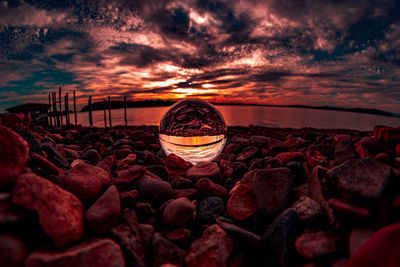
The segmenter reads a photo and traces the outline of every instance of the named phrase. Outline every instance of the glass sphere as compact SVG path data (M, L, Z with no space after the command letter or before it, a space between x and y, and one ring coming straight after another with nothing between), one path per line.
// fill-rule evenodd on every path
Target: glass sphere
M159 138L160 144L167 155L172 153L194 164L203 161L211 161L217 157L222 151L226 142L227 134L227 127L222 115L213 105L206 101L199 99L184 99L171 106L161 119L159 130Z

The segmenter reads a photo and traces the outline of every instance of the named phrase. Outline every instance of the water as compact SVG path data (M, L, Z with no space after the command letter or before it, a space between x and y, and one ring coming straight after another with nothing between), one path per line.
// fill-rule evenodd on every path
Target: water
M216 108L206 101L198 99L185 99L176 103L169 108L160 121L159 134L160 145L167 155L172 153L194 164L203 161L211 161L221 153L225 145L227 133L227 126L221 113Z
M223 116L228 126L245 126L254 125L270 127L281 127L300 128L307 127L333 129L337 128L346 129L351 129L363 131L371 131L375 125L379 124L396 127L400 125L400 118L368 114L328 110L323 110L300 108L278 107L248 106L216 106ZM133 108L127 109L128 125L151 125L158 126L162 117L169 107L146 107L144 108ZM123 109L111 110L113 125L124 125L124 113ZM93 111L93 121L95 126L104 128L103 111ZM87 112L78 112L78 123L85 125L89 125ZM70 120L73 122L73 113Z

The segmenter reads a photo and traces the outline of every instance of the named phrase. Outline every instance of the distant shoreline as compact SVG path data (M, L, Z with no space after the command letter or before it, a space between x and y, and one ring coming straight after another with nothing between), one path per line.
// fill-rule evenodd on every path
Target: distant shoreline
M242 103L230 102L226 102L222 103L210 102L214 105L225 105L248 106L256 106L279 107L302 108L312 109L329 110L350 112L377 115L385 116L390 117L400 117L400 114L395 114L385 111L377 109L353 108L347 108L328 106L318 106L296 105L279 105L257 104ZM167 107L172 105L178 101L166 100L147 100L145 101L126 101L126 107L129 108L154 107ZM108 102L100 101L102 102L96 102L92 104L92 111L108 109ZM124 108L124 101L111 101L110 104L111 104L110 109L119 109ZM86 106L81 109L82 112L88 111L90 107Z

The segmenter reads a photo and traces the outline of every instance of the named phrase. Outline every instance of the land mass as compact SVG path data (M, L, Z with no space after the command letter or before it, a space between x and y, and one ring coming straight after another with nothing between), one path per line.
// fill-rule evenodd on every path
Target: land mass
M225 102L221 103L215 102L210 102L214 105L227 105L250 106L258 106L279 107L302 108L314 109L331 110L351 112L370 114L393 117L400 117L400 114L396 114L381 110L377 109L355 108L348 108L329 106L318 106L296 105L278 105L258 104L231 102ZM155 107L170 106L177 102L172 100L145 100L143 101L127 101L126 103L123 101L110 101L110 109L118 109L123 108L126 104L126 108L147 107ZM99 110L108 109L108 102L100 101L102 102L96 102L92 104L92 111ZM83 107L81 111L86 111L90 110L88 105Z

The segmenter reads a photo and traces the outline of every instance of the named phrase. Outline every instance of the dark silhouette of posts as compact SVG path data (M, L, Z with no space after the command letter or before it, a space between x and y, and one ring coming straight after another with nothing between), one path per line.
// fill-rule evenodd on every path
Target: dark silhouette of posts
M74 117L75 125L77 125L77 117L76 106L76 102L75 89L73 92L73 103L74 113Z
M89 96L88 104L89 110L89 122L90 126L93 126L92 113L92 96Z
M62 113L61 114L62 110L62 103L61 90L62 90L60 85L59 90L59 105L60 119L61 125L63 124L63 120Z
M109 119L109 124L110 128L112 128L112 124L111 113L111 99L109 95L108 97L108 105Z
M52 107L51 102L51 96L49 92L48 97L49 104L48 109L48 114L49 126L52 126L52 119L50 115L52 114L50 114L51 112L51 105Z
M106 99L103 99L104 103L103 109L104 113L104 127L108 127L107 126L106 111L107 105Z
M61 126L60 117L57 110L57 97L56 92L53 92L53 108L54 116L56 116L57 124L56 122L57 126Z
M125 127L127 127L127 118L126 103L126 96L124 96L124 115L125 123Z
M65 106L65 110L66 124L69 124L70 123L69 110L69 105L68 92L67 92L64 98L65 98L64 100Z

